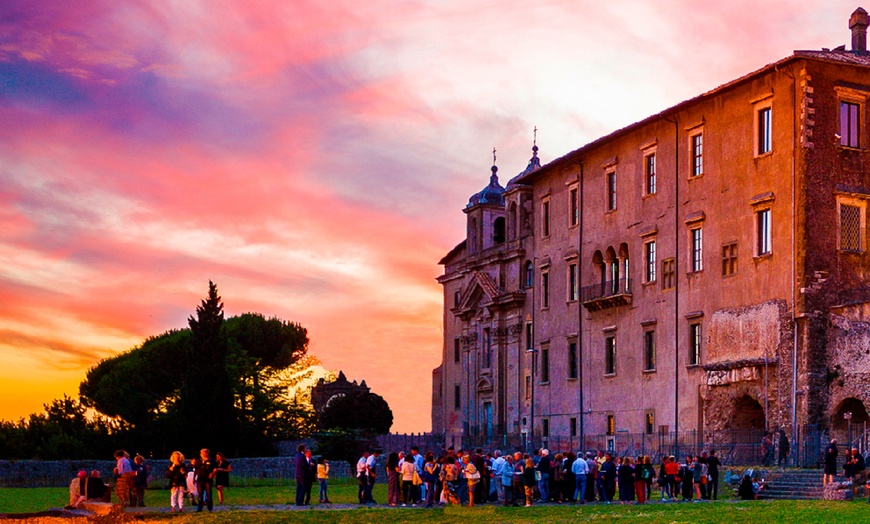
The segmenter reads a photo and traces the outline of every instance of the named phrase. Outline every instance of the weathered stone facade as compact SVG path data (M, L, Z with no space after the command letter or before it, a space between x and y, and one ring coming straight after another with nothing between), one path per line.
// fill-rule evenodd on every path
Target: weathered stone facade
M870 189L870 111L870 57L866 49L867 14L859 8L849 22L856 35L852 50L795 51L791 56L597 140L542 166L535 146L529 166L502 188L494 165L488 186L468 200L466 239L443 258L444 340L442 365L433 372L433 429L454 444L469 436L577 436L620 432L655 433L691 430L712 434L724 430L794 429L807 423L836 428L845 410L867 419L865 406L870 400L870 265L866 221Z

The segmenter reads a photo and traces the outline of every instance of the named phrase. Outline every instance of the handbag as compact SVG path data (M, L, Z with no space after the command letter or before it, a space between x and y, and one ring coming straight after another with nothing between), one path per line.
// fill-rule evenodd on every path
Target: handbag
M423 484L423 481L416 471L413 472L412 482L414 486L418 486Z

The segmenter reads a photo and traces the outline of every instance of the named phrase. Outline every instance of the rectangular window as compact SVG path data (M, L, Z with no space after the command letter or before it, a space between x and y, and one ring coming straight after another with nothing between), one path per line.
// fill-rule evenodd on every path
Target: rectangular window
M855 252L859 252L863 251L863 245L864 215L862 206L840 203L839 230L839 249L843 251Z
M699 365L701 362L701 346L702 344L701 323L695 323L691 324L690 323L689 338L689 365Z
M568 264L568 301L576 301L578 297L578 281L577 264Z
M615 435L615 418L613 414L606 414L606 434L609 436Z
M531 396L531 390L532 384L530 375L526 375L525 378L525 400L530 400Z
M542 203L542 233L544 237L550 236L550 202L551 201L547 200Z
M657 277L656 273L657 269L656 254L656 242L655 240L644 243L645 257L645 282L655 282Z
M568 379L578 379L578 347L577 342L569 342L568 353Z
M607 210L611 211L615 210L617 205L616 196L616 175L615 170L611 172L607 173L606 180L607 178Z
M526 350L532 350L534 347L533 342L534 344L533 337L533 326L532 322L527 322L526 325Z
M454 388L454 408L455 410L459 410L461 406L461 389L460 385L455 385Z
M701 228L698 228L690 230L691 238L691 268L692 272L698 272L703 270L703 234Z
M860 148L860 104L846 101L840 101L840 144L845 147Z
M771 210L769 209L759 210L756 214L757 230L757 255L759 256L769 254L771 253Z
M692 176L695 177L703 174L703 134L699 133L691 137Z
M665 290L674 289L676 283L675 258L669 258L662 261L662 289Z
M757 115L758 137L757 154L760 155L770 152L772 148L771 107L766 107L758 110Z
M728 276L736 274L737 270L737 242L733 241L722 246L722 276Z
M569 191L569 209L570 213L569 218L569 226L575 226L579 224L579 214L578 187L572 187Z
M549 419L544 418L543 420L542 418L542 436L545 437L549 437L550 433L549 423Z
M644 345L643 350L644 358L643 356L644 371L654 371L656 364L656 355L655 330L644 331L644 337L643 341Z
M546 383L550 382L550 370L549 347L542 347L541 352L541 382Z
M577 418L570 418L569 424L570 432L570 436L573 437L577 437Z
M616 340L615 336L605 337L605 374L615 374L616 344Z
M655 153L648 155L644 158L645 173L645 191L647 195L656 194L656 156Z
M549 303L549 272L542 272L541 276L542 280L541 285L541 308L548 308L550 304Z
M647 411L645 414L645 419L644 430L645 434L651 435L654 431L654 426L655 422L654 413L653 411Z
M455 338L454 341L454 360L455 364L460 362L461 348L461 342L459 338Z

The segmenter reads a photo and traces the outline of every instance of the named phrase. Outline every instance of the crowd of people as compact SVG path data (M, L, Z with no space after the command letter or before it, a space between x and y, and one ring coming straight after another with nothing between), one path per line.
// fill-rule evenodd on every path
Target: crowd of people
M718 498L720 462L714 450L689 457L681 464L673 457L667 457L655 468L649 456L617 457L608 452L587 453L578 455L571 451L553 455L546 449L540 449L531 454L519 452L503 455L499 449L485 454L482 449L470 450L448 450L437 457L431 452L421 453L416 446L407 453L401 451L389 453L384 464L387 486L387 504L394 506L450 504L472 505L483 503L499 503L516 506L530 506L540 502L571 503L601 502L644 503L657 491L662 501L687 500L701 501ZM377 504L371 495L378 478L379 450L370 450L363 453L356 465L359 504ZM297 497L303 496L310 485L297 471ZM300 446L297 462L304 459L304 446Z
M182 453L178 451L173 452L170 457L170 464L165 473L165 477L169 481L170 491L170 507L172 512L183 512L185 498L196 504L197 512L202 512L204 506L210 512L214 509L213 492L216 486L220 504L224 503L225 490L229 485L229 474L232 470L232 466L223 453L218 452L213 460L209 449L204 448L200 450L199 457L194 457L187 464Z

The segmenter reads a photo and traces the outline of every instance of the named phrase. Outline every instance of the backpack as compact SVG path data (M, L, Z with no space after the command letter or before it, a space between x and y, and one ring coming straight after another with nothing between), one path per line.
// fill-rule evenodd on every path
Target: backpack
M640 473L640 477L642 480L646 480L650 478L650 469L644 465L641 465L640 468L641 468Z

